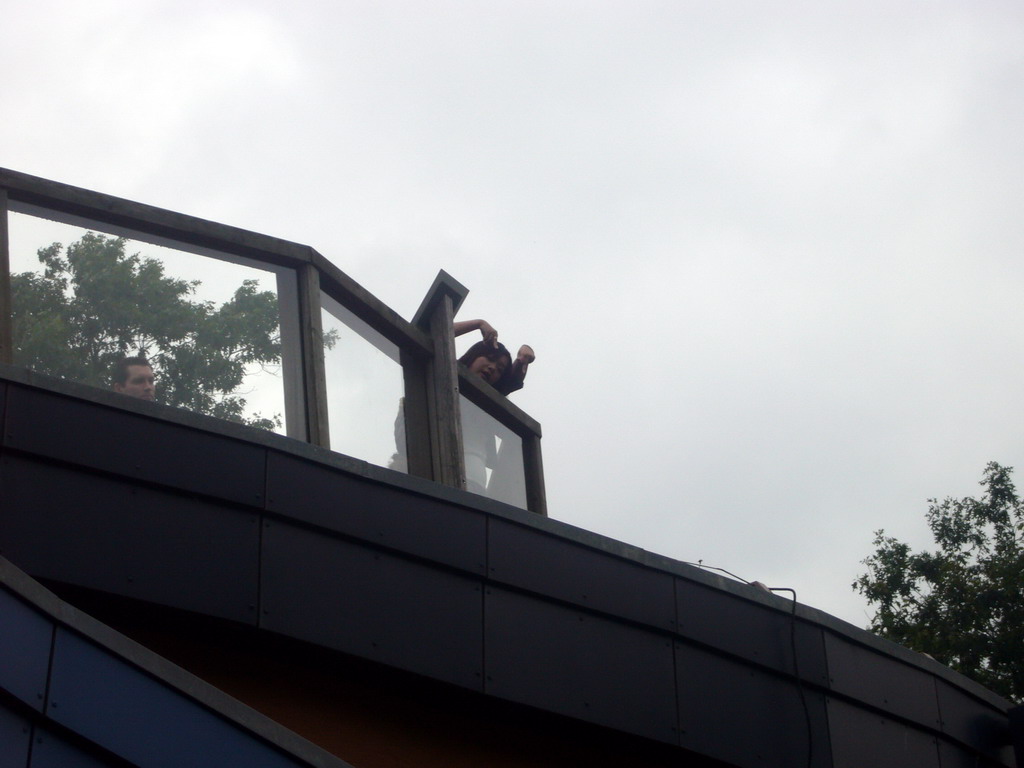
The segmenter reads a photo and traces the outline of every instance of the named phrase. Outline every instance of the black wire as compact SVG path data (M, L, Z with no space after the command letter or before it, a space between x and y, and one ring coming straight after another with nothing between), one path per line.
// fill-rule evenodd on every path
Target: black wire
M750 582L723 568L713 566L705 565L701 559L695 563L684 561L680 561L685 564L690 565L708 570L713 570L722 572L743 583L750 585Z
M813 752L813 734L811 720L805 690L800 675L796 642L796 619L797 597L795 590L791 588L767 588L773 592L788 592L792 594L792 606L790 628L791 651L793 660L794 672L794 679L799 693L804 714L807 733L807 767L811 768Z
M807 767L811 768L813 753L813 733L808 703L805 690L800 675L796 641L796 620L797 598L795 590L791 588L773 587L765 587L771 592L788 592L792 594L792 605L790 617L790 641L794 672L794 681L798 690L804 715L807 733ZM695 563L682 561L686 564L705 569L719 571L728 575L747 585L753 584L723 568L705 565L701 559Z

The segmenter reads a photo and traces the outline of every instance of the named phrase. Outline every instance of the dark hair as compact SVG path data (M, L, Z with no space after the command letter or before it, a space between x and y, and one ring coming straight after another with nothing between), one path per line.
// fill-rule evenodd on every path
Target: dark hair
M498 341L495 346L488 342L481 340L472 345L457 361L468 368L477 358L482 357L496 363L504 358L507 363L500 379L492 385L503 394L507 394L515 389L503 389L502 385L505 381L508 373L513 366L511 355L507 348Z
M149 361L143 355L129 357L123 357L116 361L112 369L111 380L113 384L119 384L124 385L128 380L130 366L143 366L152 367Z
M511 355L507 348L498 341L496 347L490 343L481 340L472 345L458 360L458 362L468 367L479 357L484 357L491 361L496 362L503 357L507 359L508 363L507 367L511 367L512 359Z

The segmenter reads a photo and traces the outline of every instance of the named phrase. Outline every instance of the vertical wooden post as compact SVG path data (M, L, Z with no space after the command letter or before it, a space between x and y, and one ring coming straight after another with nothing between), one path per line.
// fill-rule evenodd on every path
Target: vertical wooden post
M13 364L13 308L11 287L8 224L7 195L6 190L0 188L0 363Z
M546 496L541 451L541 438L535 434L522 438L522 444L527 504L527 510L547 517Z
M326 448L330 448L328 410L320 295L319 273L312 263L308 263L298 269L298 299L300 314L304 388L308 439L310 443Z
M456 358L452 331L454 316L451 297L444 294L435 305L429 319L429 330L434 346L434 356L429 368L428 390L431 394L428 401L428 409L434 429L432 433L432 457L435 479L443 484L464 489L466 487Z
M430 409L428 392L433 388L428 384L429 376L429 361L422 357L411 354L403 349L400 354L404 380L404 394L403 417L405 421L406 445L398 446L406 451L408 474L428 479L434 479L432 432L430 425Z
M282 268L277 271L277 288L281 353L281 378L283 387L286 430L287 436L305 442L309 440L307 419L306 396L304 381L302 327L298 282L298 276L295 270Z
M452 487L466 488L456 357L453 332L454 316L468 292L461 284L442 270L438 274L415 316L413 323L427 331L431 337L434 350L433 357L427 367L427 396L433 480Z

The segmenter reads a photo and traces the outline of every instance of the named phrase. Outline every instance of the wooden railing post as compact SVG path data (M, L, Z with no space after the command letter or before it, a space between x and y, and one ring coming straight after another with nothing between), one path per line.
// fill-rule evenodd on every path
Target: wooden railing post
M466 288L442 270L436 278L413 319L413 323L427 332L432 340L434 354L428 365L427 380L427 399L433 480L452 487L466 488L458 383L458 372L453 333L454 316L468 292Z
M0 188L0 363L7 364L13 364L13 309L11 285L8 226L7 197L6 190Z
M312 263L298 267L298 297L302 346L303 383L305 397L307 438L310 443L326 448L330 448L326 381L321 311L319 273Z
M400 351L404 382L404 392L402 414L405 424L405 446L398 446L406 451L407 470L410 475L432 480L435 476L432 458L433 452L430 421L429 391L433 388L429 383L430 371L430 362L427 356L412 353L405 349Z
M536 435L522 436L522 444L527 503L527 510L547 517L546 496L541 451L541 438Z

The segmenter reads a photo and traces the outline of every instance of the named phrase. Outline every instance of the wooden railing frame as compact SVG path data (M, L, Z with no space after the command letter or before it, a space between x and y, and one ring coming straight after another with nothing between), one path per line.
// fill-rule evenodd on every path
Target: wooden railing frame
M12 322L13 312L11 290L8 227L8 200L6 190L0 186L0 364L13 364L13 331Z
M456 361L451 322L469 290L441 270L412 322L406 321L312 247L1 168L0 170L0 362L13 364L13 335L8 226L8 210L45 215L67 221L103 227L114 233L175 247L190 246L200 254L205 249L295 271L297 286L297 305L301 363L295 376L301 376L302 433L307 442L329 449L328 397L323 355L320 294L321 290L398 347L406 394L404 411L409 473L457 488L466 488L459 405L459 392L522 438L528 510L547 515L540 449L541 425L488 385L467 374Z

